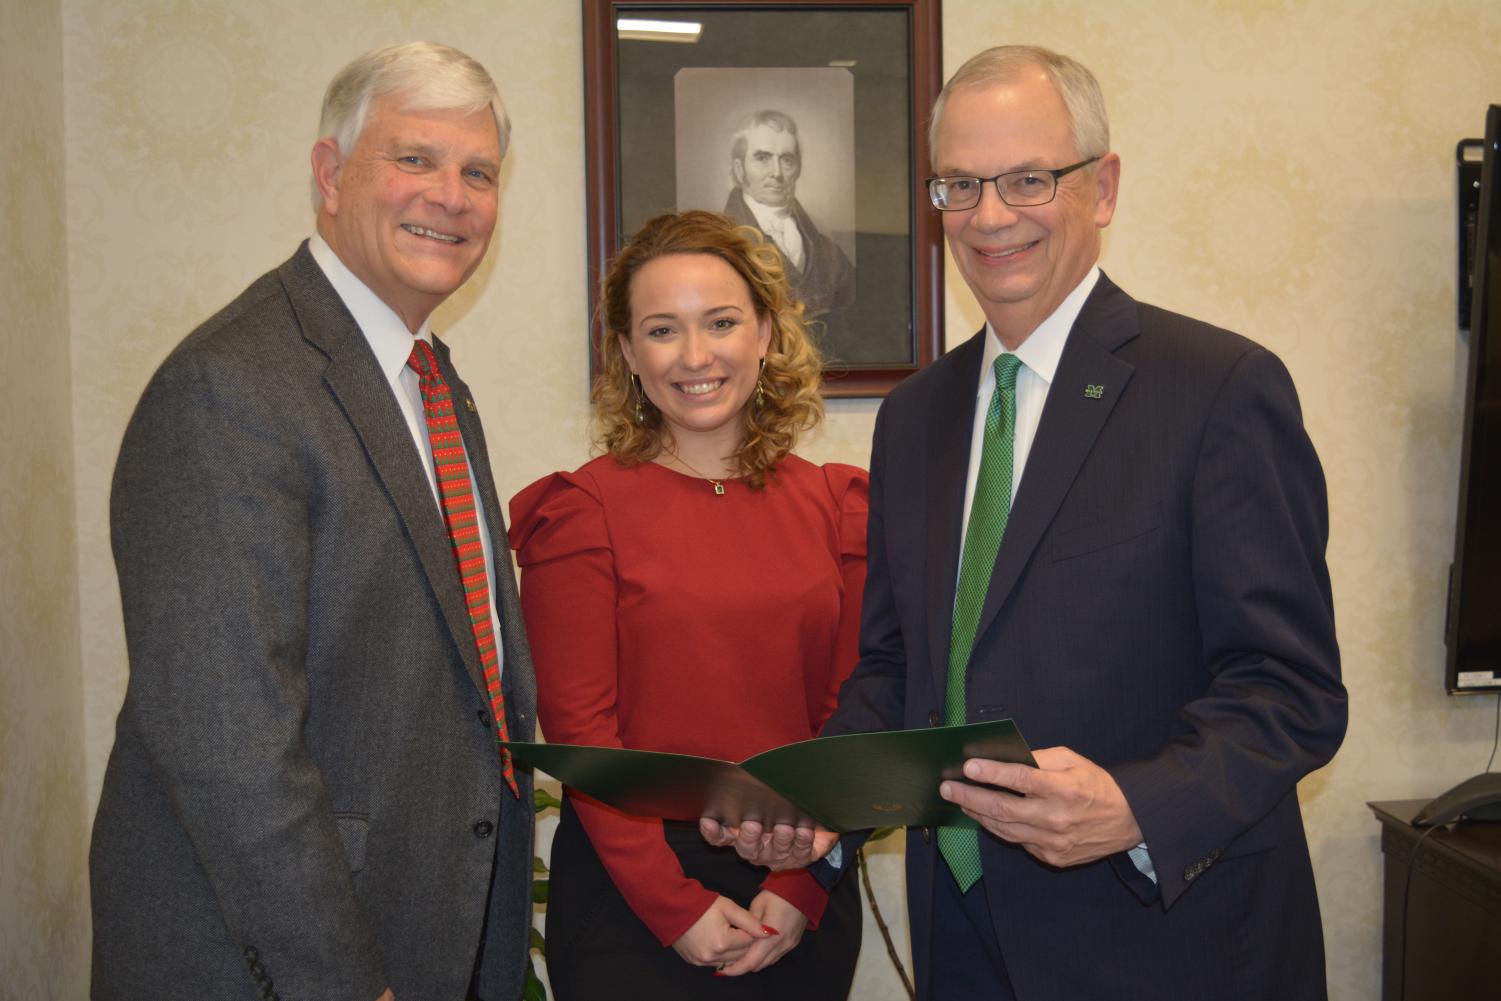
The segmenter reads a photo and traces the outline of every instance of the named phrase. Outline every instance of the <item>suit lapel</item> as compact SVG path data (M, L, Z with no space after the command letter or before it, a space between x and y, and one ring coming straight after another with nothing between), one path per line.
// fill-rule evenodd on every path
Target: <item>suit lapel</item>
M323 377L362 443L374 471L387 492L410 539L473 684L482 692L486 690L453 552L430 485L417 455L405 420L374 355L362 333L304 245L279 271L302 326L304 337L329 358Z
M1114 351L1138 334L1139 324L1136 303L1102 274L1069 334L1032 443L1020 487L1010 513L977 628L975 650L1015 586L1047 527L1051 524L1079 470L1134 372L1134 367L1114 356ZM1097 387L1101 394L1095 398L1092 387Z
M934 387L928 421L927 466L925 470L928 507L926 514L926 584L929 655L936 691L942 697L946 687L948 655L952 625L970 441L980 375L979 371L985 328L950 354L945 383Z

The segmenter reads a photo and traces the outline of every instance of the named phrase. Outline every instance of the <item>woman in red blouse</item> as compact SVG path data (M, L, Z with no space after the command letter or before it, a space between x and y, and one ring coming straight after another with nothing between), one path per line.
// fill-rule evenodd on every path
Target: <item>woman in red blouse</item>
M711 213L690 212L653 218L617 256L603 287L603 364L592 393L602 455L574 472L549 475L518 494L511 503L511 543L523 568L522 599L537 674L540 723L547 737L560 742L678 752L736 760L817 734L854 662L865 567L866 473L849 465L816 466L790 453L799 434L820 420L819 361L774 249L753 231ZM696 826L627 815L569 790L553 846L547 924L549 977L559 1001L616 997L828 999L847 995L859 946L861 915L855 880L844 880L831 896L804 871L769 874L701 841Z

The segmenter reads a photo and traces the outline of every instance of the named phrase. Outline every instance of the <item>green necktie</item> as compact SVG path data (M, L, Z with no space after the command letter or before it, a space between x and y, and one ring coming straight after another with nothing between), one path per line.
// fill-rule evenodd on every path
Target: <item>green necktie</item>
M966 723L965 695L967 667L996 556L1008 519L1011 499L1016 408L1015 385L1020 359L1010 353L998 355L994 364L996 387L986 415L982 456L964 542L954 611L947 675L944 724L951 726ZM938 846L961 889L966 892L982 875L977 830L942 826L938 832Z

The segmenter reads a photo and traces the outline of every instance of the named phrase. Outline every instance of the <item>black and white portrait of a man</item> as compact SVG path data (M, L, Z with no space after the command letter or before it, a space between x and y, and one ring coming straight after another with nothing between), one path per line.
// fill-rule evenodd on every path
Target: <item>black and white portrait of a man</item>
M678 209L701 208L718 211L761 231L781 251L790 285L826 349L845 335L856 298L852 79L846 70L821 68L755 69L684 69L676 76Z

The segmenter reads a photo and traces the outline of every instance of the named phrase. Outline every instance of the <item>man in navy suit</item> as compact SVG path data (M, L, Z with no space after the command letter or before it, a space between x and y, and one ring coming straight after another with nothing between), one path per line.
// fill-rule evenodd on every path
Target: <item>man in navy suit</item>
M977 759L941 791L983 826L970 840L971 866L953 829L908 832L908 898L920 998L1320 999L1326 996L1321 922L1295 785L1333 756L1347 725L1326 563L1326 486L1286 368L1269 352L1243 337L1133 300L1099 271L1100 232L1112 219L1121 175L1097 82L1078 62L1038 48L1006 47L980 53L949 80L934 109L930 189L957 265L987 318L985 330L891 392L879 413L873 441L868 575L860 660L825 734L1015 718L1036 751L1037 769ZM832 834L791 829L722 831L704 832L775 868L807 863L836 845ZM818 868L836 879L859 841L847 837ZM993 558L969 537L1000 534ZM1002 441L1007 463L992 463L993 439ZM983 566L975 586L963 560Z

